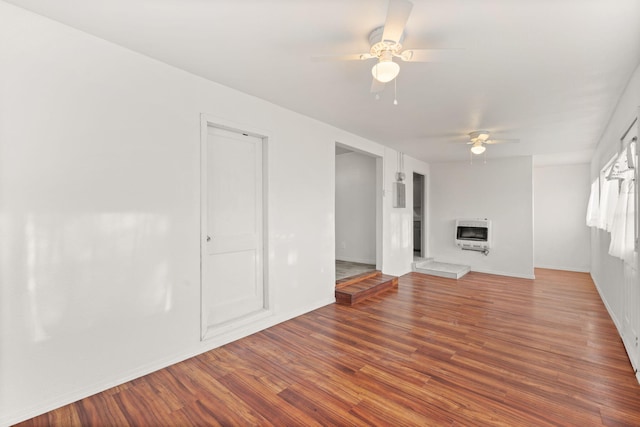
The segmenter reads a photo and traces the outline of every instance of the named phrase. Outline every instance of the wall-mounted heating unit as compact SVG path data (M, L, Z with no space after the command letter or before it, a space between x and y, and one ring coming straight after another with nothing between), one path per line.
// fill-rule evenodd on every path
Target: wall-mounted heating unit
M490 248L491 236L491 221L485 218L486 219L460 219L456 220L456 227L455 244L463 250L470 250L482 252L486 255L488 254Z

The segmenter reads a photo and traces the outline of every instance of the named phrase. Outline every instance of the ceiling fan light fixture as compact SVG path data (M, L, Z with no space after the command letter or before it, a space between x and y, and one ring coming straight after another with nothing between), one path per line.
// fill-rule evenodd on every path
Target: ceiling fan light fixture
M486 147L481 143L483 142L478 142L474 143L470 150L471 150L472 153L478 155L483 153L484 151L485 153Z
M400 68L397 63L393 62L391 52L385 52L380 58L379 62L372 67L372 74L375 79L383 83L389 82L396 78L399 73Z

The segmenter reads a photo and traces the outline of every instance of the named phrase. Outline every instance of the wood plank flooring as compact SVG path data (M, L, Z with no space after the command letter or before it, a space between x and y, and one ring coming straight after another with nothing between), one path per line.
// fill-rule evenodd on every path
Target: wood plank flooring
M23 426L84 426L241 425L312 426L316 425L471 426L600 426L640 425L640 389L616 331L588 274L537 270L535 280L516 279L470 272L459 281L411 273L400 278L398 290L353 306L330 305L204 354L22 423Z

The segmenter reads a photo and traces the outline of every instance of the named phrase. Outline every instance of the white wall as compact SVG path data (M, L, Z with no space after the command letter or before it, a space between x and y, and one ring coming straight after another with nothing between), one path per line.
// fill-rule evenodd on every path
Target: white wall
M584 272L588 272L590 268L590 231L585 222L586 208L590 194L589 163L534 167L534 267Z
M624 329L625 305L633 298L637 299L637 295L629 295L625 293L624 285L625 281L637 285L639 278L628 269L624 269L624 262L607 254L610 242L610 233L596 228L591 227L591 275L608 310L621 335L624 336ZM614 112L598 144L591 163L590 182L594 180L610 158L620 149L620 142L623 135L637 116L640 105L640 65L635 71L622 95ZM637 332L640 330L640 301L634 300L635 309L628 314ZM635 343L635 337L628 337L627 344L634 348L636 360L640 358L639 350Z
M374 157L355 152L337 155L335 167L336 171L336 259L347 261L372 264L376 264L376 161Z
M398 152L389 148L385 148L384 189L383 187L384 199L383 209L384 227L383 231L384 237L383 257L384 261L383 273L399 276L411 271L411 264L413 260L413 180L410 178L414 172L427 176L430 169L430 165L407 156L404 159L404 174L409 178L405 180L406 208L393 208L393 200L392 183L396 181L396 174L398 170Z
M478 159L472 165L469 161L431 164L429 180L431 200L429 201L430 253L436 261L447 262L468 265L475 271L533 279L533 170L531 157L520 157L501 159L492 159L489 154L486 164ZM492 221L492 247L488 256L472 251L463 251L455 246L455 222L456 218L487 218Z
M335 140L384 157L385 185L389 184L396 153L380 145L185 72L7 4L0 3L0 185L0 425L11 424L123 382L334 301L335 254L334 185ZM249 128L268 135L267 275L274 301L273 316L206 342L200 342L200 113L220 118L221 122ZM391 242L403 241L412 222L390 216L390 197L383 200L383 271L402 274L410 270L411 254L391 247Z

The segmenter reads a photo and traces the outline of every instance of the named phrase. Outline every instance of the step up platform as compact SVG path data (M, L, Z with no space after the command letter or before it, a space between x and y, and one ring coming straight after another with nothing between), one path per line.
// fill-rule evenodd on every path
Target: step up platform
M394 276L385 275L378 271L372 271L336 281L336 286L335 295L337 304L346 305L350 306L386 291L398 287L398 278Z
M415 272L447 278L459 279L470 271L470 267L465 265L438 262L433 260L423 260L425 261L413 262L413 271Z

